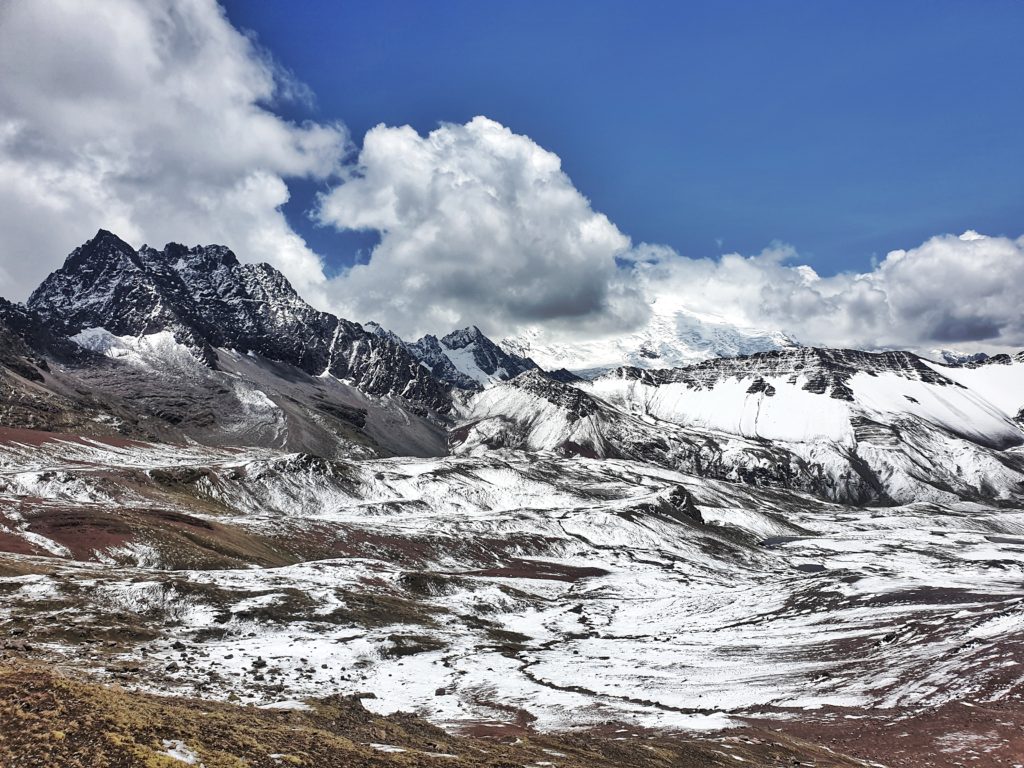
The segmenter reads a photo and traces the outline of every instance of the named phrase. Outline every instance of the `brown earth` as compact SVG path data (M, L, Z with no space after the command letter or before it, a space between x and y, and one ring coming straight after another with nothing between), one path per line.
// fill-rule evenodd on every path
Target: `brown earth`
M169 509L124 506L112 509L97 506L51 503L25 506L21 512L28 531L41 535L67 548L76 560L94 560L97 553L131 543L141 543L152 547L159 553L163 567L170 569L211 569L241 567L253 564L263 567L272 567L293 563L306 558L292 553L272 539L248 532L236 526L225 525ZM9 553L48 555L15 534L0 536L0 551Z
M1017 695L1003 701L987 703L952 702L928 711L904 712L897 710L834 710L792 720L750 720L759 727L771 727L801 739L808 739L849 755L883 764L888 768L957 768L961 766L977 766L981 768L1011 768L1024 765L1024 703Z
M607 575L609 572L603 569L594 567L582 567L559 563L547 562L515 558L505 566L466 572L462 575L502 578L515 578L549 580L572 582L591 577Z
M604 734L590 733L543 735L523 732L513 740L471 738L447 733L411 715L376 716L366 711L356 698L334 697L312 703L309 710L268 710L212 702L134 693L65 676L48 667L8 658L0 662L0 765L10 768L178 768L186 764L166 754L178 741L207 768L306 766L321 768L386 768L394 766L427 767L460 765L481 768L515 768L540 765L565 768L706 768L735 765L847 768L864 764L783 734L753 729L741 735L721 735L702 739L617 729Z

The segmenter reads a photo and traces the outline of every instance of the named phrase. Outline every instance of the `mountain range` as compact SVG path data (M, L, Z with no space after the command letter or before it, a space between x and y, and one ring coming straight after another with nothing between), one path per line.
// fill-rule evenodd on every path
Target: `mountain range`
M640 333L605 343L552 347L537 333L495 343L475 326L407 341L375 323L362 325L313 308L269 265L243 263L224 246L136 248L101 229L20 305L0 299L0 591L0 628L44 658L145 691L292 706L317 696L354 695L378 715L412 710L440 725L551 730L613 722L635 729L721 729L760 718L783 730L806 724L819 737L881 759L879 732L927 726L946 706L1002 706L1007 729L1023 715L1010 707L1024 663L1019 587L1024 562L1024 354L927 359L907 351L870 352L800 346L782 334L743 329L666 303ZM859 736L840 729L846 716L864 718Z
M846 503L894 503L919 498L1007 498L1017 494L1024 466L1009 449L1024 443L1024 359L1005 356L936 363L907 352L872 353L793 346L783 338L742 336L782 347L666 368L650 368L650 361L682 354L665 340L658 357L644 357L645 366L618 366L583 380L563 369L548 374L534 360L495 343L474 327L408 342L376 324L361 325L312 308L270 265L241 263L225 246L133 248L110 232L99 231L33 292L25 307L4 304L6 367L21 380L19 396L6 399L12 425L62 427L89 415L89 429L160 438L175 436L228 445L274 446L340 457L357 448L375 455L436 455L491 446L603 457L630 457L693 473L794 488Z

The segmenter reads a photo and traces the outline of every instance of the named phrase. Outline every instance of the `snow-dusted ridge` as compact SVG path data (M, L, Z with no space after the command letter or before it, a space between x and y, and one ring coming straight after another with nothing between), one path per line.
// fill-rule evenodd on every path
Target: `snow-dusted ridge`
M353 383L369 394L399 396L422 408L445 412L451 403L444 386L425 371L400 343L364 330L360 325L317 310L301 299L282 274L267 264L244 264L224 245L187 247L170 242L161 252L145 245L137 251L111 233L102 230L68 257L63 267L50 275L30 296L27 306L45 321L69 336L100 327L117 337L150 335L166 331L212 368L217 366L217 349L229 349L292 365L311 375L326 373Z
M698 474L800 489L840 501L888 503L927 499L942 501L962 498L1019 500L1024 476L1024 432L1017 417L1024 381L1024 364L945 369L906 353L870 353L803 348L736 359L712 360L686 368L654 371L627 368L570 386L532 372L476 395L462 411L463 423L452 432L455 451L473 453L501 447L603 457L630 457Z
M1024 402L1024 391L1013 386L1024 382L1024 365L1007 367L998 382L980 392L966 382L981 384L996 380L983 369L944 368L905 352L874 353L806 348L733 360L717 360L685 368L663 371L623 369L601 377L583 386L610 401L678 424L715 429L743 436L793 442L829 441L850 445L854 440L853 416L861 416L886 425L904 417L917 419L969 440L993 447L1008 447L1024 443L1024 436L1012 417Z
M405 342L392 332L385 329L376 323L367 323L365 327L371 332L400 344L428 370L438 380L459 390L477 391L494 383L510 379L525 371L537 369L538 365L530 359L504 350L474 326L456 330L442 337L428 334L413 342Z

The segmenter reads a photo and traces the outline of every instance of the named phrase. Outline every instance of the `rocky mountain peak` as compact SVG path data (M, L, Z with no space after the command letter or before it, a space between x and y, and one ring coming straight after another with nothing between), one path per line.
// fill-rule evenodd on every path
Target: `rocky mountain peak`
M492 343L475 324L465 328L452 331L443 337L441 340L448 349L461 349L475 343Z
M239 265L239 261L236 256L229 248L219 245L197 246L190 248L184 245L172 242L167 244L162 251L156 251L145 246L141 249L151 253L160 254L179 271L186 270L212 272L219 268L231 268Z
M89 328L103 328L116 336L141 336L166 331L209 367L217 367L217 349L231 349L290 364L312 375L328 373L351 382L372 395L397 395L435 410L447 410L451 403L443 385L431 377L399 342L367 332L359 325L313 308L299 296L284 275L270 265L241 263L228 247L217 245L187 247L173 242L160 251L145 245L137 251L111 233L103 231L72 253L62 268L51 274L30 297L28 305L50 324L71 337Z
M116 235L104 229L99 229L93 237L71 252L65 262L65 268L79 270L83 269L108 266L112 264L124 267L141 267L135 249Z
M426 335L415 342L407 344L409 351L439 379L456 388L475 391L495 382L508 380L527 370L538 369L537 365L531 360L506 351L490 340L477 326L473 325L462 329L455 330L440 338L431 334Z

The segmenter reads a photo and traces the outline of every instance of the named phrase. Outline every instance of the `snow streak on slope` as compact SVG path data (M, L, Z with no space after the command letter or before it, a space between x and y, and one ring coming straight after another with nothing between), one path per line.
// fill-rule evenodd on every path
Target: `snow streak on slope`
M917 419L978 443L997 447L1022 443L1024 435L1006 412L972 389L910 378L895 371L855 372L846 383L853 395L851 400L826 396L807 388L813 374L803 371L761 375L754 367L750 371L722 377L705 387L695 387L692 381L653 381L609 374L587 385L589 390L610 401L673 423L696 426L751 437L790 442L813 442L823 440L850 445L855 441L853 422L858 415L886 424L905 417Z
M943 375L963 385L999 409L1005 415L1020 424L1024 424L1024 352L1012 357L1001 355L989 358L982 363L965 366L946 366L931 364L934 369Z
M803 349L736 360L718 360L671 371L620 370L590 382L567 385L532 372L475 396L462 411L463 424L451 433L456 452L465 453L501 447L556 451L566 455L633 458L700 475L803 490L838 501L888 503L918 500L999 499L1008 502L1020 498L1024 471L1024 433L1017 422L979 394L943 376L917 358L901 353L869 354Z

